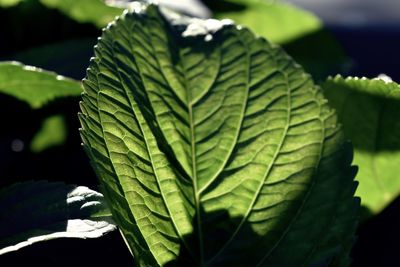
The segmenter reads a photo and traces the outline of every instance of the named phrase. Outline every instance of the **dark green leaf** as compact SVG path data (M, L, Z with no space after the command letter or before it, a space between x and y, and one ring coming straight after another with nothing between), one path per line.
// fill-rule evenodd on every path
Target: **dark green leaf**
M102 195L86 187L78 186L66 185L62 183L51 183L44 181L28 182L15 184L0 190L0 255L6 253L17 250L34 243L53 239L69 237L74 238L96 238L116 229L106 204Z

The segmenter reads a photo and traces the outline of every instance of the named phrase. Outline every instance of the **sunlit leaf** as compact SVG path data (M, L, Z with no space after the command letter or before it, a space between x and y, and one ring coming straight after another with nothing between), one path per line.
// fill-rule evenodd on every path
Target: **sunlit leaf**
M0 93L10 95L20 100L28 103L32 108L36 109L55 99L62 97L79 96L82 91L80 83L76 81L39 68L24 65L18 62L0 62Z
M356 185L353 179L357 169L350 166L352 158L351 148L345 143L334 112L310 78L283 50L261 38L257 38L249 30L221 21L192 19L174 20L172 24L161 15L156 6L150 6L140 13L127 13L105 30L95 49L95 54L85 79L81 118L84 146L100 179L113 214L140 266L243 266L317 266L334 262L338 266L345 266L349 249L352 244L359 202L353 197Z
M356 193L361 197L362 204L374 213L379 212L400 194L400 87L397 83L378 79L355 78L351 77L345 78L339 76L328 79L323 85L327 97L332 105L336 109L344 130L345 136L353 142L355 150L354 163L359 166L359 172L356 179L361 181Z

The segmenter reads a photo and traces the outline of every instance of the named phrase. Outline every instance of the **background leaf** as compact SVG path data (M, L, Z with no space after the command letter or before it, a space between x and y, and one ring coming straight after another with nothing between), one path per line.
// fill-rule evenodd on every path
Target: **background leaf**
M67 129L65 119L62 115L54 115L45 119L42 124L41 129L36 133L31 142L30 147L31 151L37 153L41 152L50 147L63 145L65 143L67 136Z
M18 62L0 62L0 93L10 95L28 103L32 108L36 109L57 98L72 96L79 96L81 92L81 87L79 82L56 74L56 73L45 71L39 68L24 65Z
M350 77L345 79L339 75L334 78L329 78L323 85L324 91L332 106L336 108L338 115L343 127L346 138L352 140L355 150L354 163L359 166L359 172L356 179L361 181L356 194L361 197L363 205L373 213L378 213L399 195L400 191L400 120L400 88L397 83L385 81L380 79L371 79Z
M82 138L95 170L101 180L105 195L111 205L112 212L140 266L160 266L179 264L183 266L315 266L332 263L344 267L348 262L347 254L352 245L359 203L353 197L356 186L353 180L356 170L350 166L352 158L351 148L345 144L335 114L309 76L279 48L260 38L256 38L249 30L213 20L174 20L173 27L159 12L157 7L151 5L142 13L127 13L107 28L96 47L95 54L84 82L83 102L81 108Z
M111 218L111 215L105 203L102 195L86 187L79 187L56 182L51 183L44 181L28 182L15 184L0 190L0 255L9 252L14 251L37 242L66 237L77 238L96 238L116 229Z
M16 5L20 2L24 0L0 0L0 7L10 7Z
M272 42L282 45L287 52L310 73L316 80L324 80L330 74L342 73L348 71L348 60L340 44L324 29L322 21L310 12L282 1L254 0L233 0L207 1L205 2L213 12L216 18L226 18L233 19L237 24L241 24L249 28L257 34Z

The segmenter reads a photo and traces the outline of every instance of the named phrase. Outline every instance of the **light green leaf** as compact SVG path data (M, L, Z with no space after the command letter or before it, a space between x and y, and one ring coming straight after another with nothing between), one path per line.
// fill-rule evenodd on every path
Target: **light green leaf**
M5 7L5 8L14 6L18 4L22 1L24 0L0 0L0 7Z
M82 91L80 83L76 81L39 68L24 65L18 62L0 62L0 93L10 95L20 100L28 103L32 108L36 109L41 107L54 99L62 97L79 96Z
M123 9L106 5L103 0L82 0L78 1L74 0L40 0L40 2L46 6L60 10L63 13L77 21L83 23L90 23L94 24L99 27L104 27L117 16L121 14Z
M328 106L321 91L295 62L280 49L261 38L257 38L248 30L214 20L183 19L174 21L173 26L160 13L157 7L151 5L141 13L127 13L105 30L98 44L84 83L84 92L80 115L84 145L100 180L115 219L140 266L244 266L305 266L338 260L341 265L347 262L347 253L352 241L359 202L353 196L356 186L354 181L355 169L351 167L351 148L345 144L334 113Z
M0 190L0 255L14 251L37 242L66 237L75 238L96 238L116 229L107 206L102 195L86 187L80 186L79 187L55 182L37 181L39 182L28 182L15 184Z
M330 74L347 71L348 65L348 60L343 50L340 45L323 27L322 21L310 12L281 1L253 0L227 0L223 1L207 1L207 2L217 18L227 18L232 19L237 23L248 27L257 34L272 42L283 45L285 50L299 63L309 72L313 75L314 79L323 80Z
M380 79L353 78L353 77L346 78L338 77L328 79L323 85L327 97L332 105L336 109L344 130L345 136L353 142L355 150L354 163L359 166L359 172L356 179L361 181L356 193L362 198L362 203L373 213L379 212L400 194L400 112L400 88L397 83L385 81Z
M61 145L65 143L67 136L67 131L65 119L62 115L54 115L45 119L42 123L41 129L36 133L31 142L30 147L31 151L38 153L43 151L51 147Z
M229 10L220 12L216 11L215 16L220 19L227 18L234 20L238 24L242 24L250 28L256 33L267 38L273 42L282 44L322 29L322 22L315 16L311 13L286 3L279 2L279 3L264 1L238 1L239 4L237 9Z

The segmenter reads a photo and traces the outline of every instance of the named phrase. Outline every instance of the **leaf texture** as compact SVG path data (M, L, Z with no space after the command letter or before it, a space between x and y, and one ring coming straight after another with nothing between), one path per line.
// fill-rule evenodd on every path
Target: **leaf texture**
M351 244L357 215L358 202L353 196L356 186L353 180L356 170L350 166L352 158L351 147L345 144L334 113L308 75L279 48L260 38L256 38L249 30L215 21L190 20L189 25L170 24L155 6L151 5L139 12L126 13L107 28L98 43L84 82L84 91L80 117L82 126L81 133L85 148L99 177L116 221L140 266L309 266L323 262L339 262L337 256L344 259ZM197 35L199 28L203 34Z
M356 178L361 182L356 194L361 197L362 203L372 214L380 212L384 208L400 194L400 181L399 177L400 165L400 123L398 119L400 115L400 88L397 83L378 79L371 79L352 77L345 78L338 76L333 78L329 78L323 85L327 97L337 111L346 137L353 141L355 149L355 163L361 168Z

